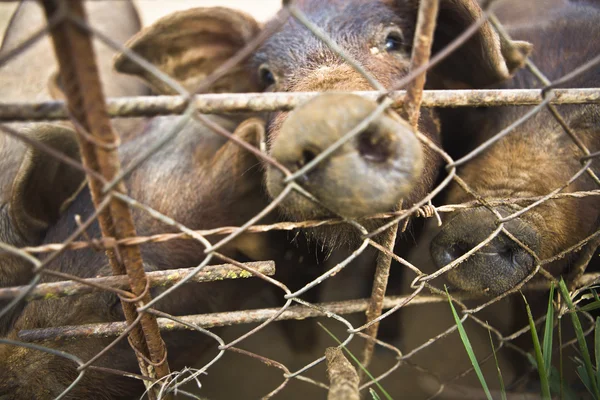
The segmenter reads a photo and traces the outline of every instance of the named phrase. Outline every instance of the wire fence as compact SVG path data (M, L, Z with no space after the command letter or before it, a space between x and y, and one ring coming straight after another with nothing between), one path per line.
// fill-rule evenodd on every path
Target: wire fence
M454 289L449 296L461 309L463 322L490 334L491 343L480 363L493 366L495 355L507 353L516 365L527 363L528 349L522 342L530 328L525 323L509 331L480 316L495 305L509 315L507 299L520 304L520 291L547 304L546 292L559 274L550 273L557 260L569 259L572 267L564 274L575 297L597 284L598 274L585 270L595 254L600 238L597 220L587 234L578 225L564 233L554 231L550 220L542 237L578 234L544 255L513 226L523 215L534 215L542 206L559 209L567 204L594 204L597 209L600 182L593 167L599 148L589 148L589 132L571 124L559 106L583 108L600 102L600 88L567 87L600 62L592 53L583 66L550 81L526 55L520 58L493 12L493 1L478 10L472 23L432 55L432 44L438 15L449 11L443 0L420 0L411 55L404 77L390 85L378 82L370 66L359 63L354 54L335 42L324 27L312 22L301 2L286 1L272 22L242 40L245 44L207 76L179 82L90 23L80 1L43 0L47 26L13 48L0 52L0 67L10 64L47 35L51 37L60 70L60 86L65 100L14 102L8 97L0 98L0 129L5 138L16 139L84 173L87 186L78 188L76 198L50 232L61 232L67 240L53 241L53 235L27 242L5 240L0 244L7 272L16 264L30 282L26 284L10 281L9 271L0 291L0 320L10 321L0 341L0 356L5 362L5 388L0 383L0 396L19 392L43 398L78 398L96 392L107 398L145 394L148 398L199 397L188 389L191 383L209 381L216 366L228 362L225 353L243 355L281 373L280 382L267 390L263 398L277 397L289 386L318 388L333 398L359 398L357 392L387 384L409 370L431 380L429 397L465 395L470 390L455 383L474 370L449 367L442 375L420 361L419 355L457 334L454 322L412 348L376 339L381 320L397 317L399 311L447 301L443 280L501 239L510 244L513 257L531 257L534 265L507 290L487 295ZM365 92L364 85L349 90L377 104L356 127L294 171L267 150L276 140L254 123L243 122L260 137L255 143L237 134L240 121L250 114L269 113L270 122L319 96L318 85L303 92L245 93L209 93L227 74L242 65L272 36L292 22L305 28L356 72L374 89ZM304 188L314 172L328 162L333 153L383 114L407 120L425 153L442 160L442 178L414 202L363 218L281 218L275 209L296 195L322 206L317 195ZM550 112L560 127L560 141L571 146L576 169L564 168L546 192L524 191L522 196L490 196L475 189L461 168L477 162L540 112ZM424 90L426 73L484 29L543 84L541 89L496 89ZM365 367L379 369L377 348L393 354L394 362L372 380L356 374L339 353L319 349L322 356L294 370L275 358L239 348L270 325L325 316L343 328L342 344L363 347L356 355ZM485 209L494 215L491 231L432 272L393 252L410 219L429 218L443 226L450 222L443 215ZM509 106L532 106L503 129L456 159L419 128L434 108ZM166 96L104 98L92 40L102 42ZM295 233L317 228L352 230L359 239L340 261L327 271L322 265L308 278L297 270L313 260L291 243ZM371 298L325 302L315 297L316 290L355 266L369 254L377 254ZM283 181L280 195L255 207L251 199L264 199L262 182L249 188L236 204L225 187L236 173L242 181L265 172L234 165L245 156L279 173ZM51 121L68 121L77 138L81 162L30 133ZM157 134L118 132L111 127L111 118L149 117L174 115L164 123L153 120L140 123ZM274 288L281 306L244 310L244 300L254 296L261 284ZM411 281L409 294L385 296L392 263ZM286 256L261 259L234 250L259 247L286 247ZM230 341L211 328L254 323L254 327ZM201 152L184 139L193 128L213 138ZM461 193L459 204L433 205L432 199L447 188ZM164 155L171 143L185 143L179 154L169 154L168 163L187 160L180 169L165 165ZM532 378L531 374L517 374L509 390L518 390ZM209 355L213 357L198 368L182 367ZM196 186L186 178L214 182L215 187ZM366 321L357 324L349 315L366 313ZM331 385L317 365L327 363ZM221 181L211 174L212 170L230 173ZM573 342L566 332L561 345L566 348ZM285 238L284 243L268 244L271 238ZM242 221L235 227L221 221ZM308 334L293 324L297 335ZM94 209L73 206L93 203ZM190 165L203 170L190 174ZM0 228L11 230L9 219ZM182 179L167 175L182 172ZM23 126L17 121L40 124ZM575 185L585 179L587 187Z

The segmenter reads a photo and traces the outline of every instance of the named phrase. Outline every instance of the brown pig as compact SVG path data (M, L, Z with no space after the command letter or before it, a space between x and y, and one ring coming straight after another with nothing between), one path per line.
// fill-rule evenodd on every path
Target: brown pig
M259 162L230 142L220 147L196 132L194 125L190 126L128 178L127 185L132 196L194 229L240 224L256 214L265 201L260 195L261 177L240 176ZM258 33L258 25L246 15L223 9L198 9L175 14L141 33L132 43L132 48L178 79L188 88L218 67L220 63ZM290 21L257 51L249 62L234 70L209 90L216 91L278 90L285 91L334 91L371 89L368 83L321 44L296 22ZM303 1L297 3L312 19L359 59L387 88L406 74L416 7L415 2ZM60 357L4 344L0 349L0 392L7 398L53 398L62 392L77 375L76 365ZM430 75L431 88L456 82L474 87L485 85L507 77L515 66L504 58L502 44L489 25L485 25L476 37L464 46L460 54ZM121 320L119 300L113 294L100 294L43 302L33 302L27 305L8 336L16 340L21 329ZM225 290L233 282L221 282L179 292L158 303L159 308L178 315L210 311L235 306L235 296L242 297L241 285ZM364 141L358 140L342 150L365 163L356 166L358 177L367 176L360 168L370 168L372 163L396 162L405 149L390 152L387 145L395 141L387 126L399 122L380 119ZM194 242L170 242L143 246L145 269L150 270L197 264L203 257L203 246ZM141 392L143 386L138 382L89 370L70 396L77 398L128 398ZM440 16L440 29L436 39L436 50L440 48L479 17L480 10L474 1L444 1ZM104 257L88 248L80 252L65 253L49 267L85 277L109 274ZM45 243L62 241L77 228L73 215L90 216L92 209L88 192L78 195L67 211L46 235ZM162 134L173 119L157 119L148 127L148 131L123 146L121 154L125 166L142 149ZM67 342L44 342L45 346L57 348L86 360L96 354L110 342L107 338ZM438 162L432 152L424 151L424 175L407 196L408 204L421 198L432 184ZM132 371L136 370L135 358L123 343L98 361L97 365ZM191 342L198 351L204 347L179 335L165 335L174 369L182 365L182 356L192 355ZM273 154L288 122L294 127L293 114L277 113L269 121L269 151ZM306 144L315 143L313 136L331 137L328 143L320 143L323 148L308 148L301 155L315 156L335 141L346 127L341 125L335 135L323 131L316 120L317 130L306 132ZM297 218L327 215L314 206L307 207L292 197L284 207L285 212ZM167 228L141 211L135 211L136 226L141 236L163 231ZM419 128L436 142L439 131L436 113L425 109ZM120 70L145 76L158 90L165 89L143 71L137 70L123 57L116 63ZM293 160L288 151L278 156L294 172L306 159ZM323 165L308 176L310 182L316 173L334 177L341 175ZM222 251L244 253L246 237ZM252 142L249 123L238 128L237 134ZM333 180L330 193L324 193L322 200L335 196L338 188ZM97 238L99 230L95 226L87 234ZM357 184L372 184L358 179Z
M233 142L223 143L223 139L192 119L174 139L132 173L126 183L133 198L167 215L191 229L210 229L223 226L239 226L267 205L267 198L260 196L261 176L256 157ZM43 352L0 344L0 394L4 400L25 398L48 399L57 397L77 375L76 364L66 359ZM27 304L7 337L18 340L18 331L26 329L123 320L120 302L115 294L106 292L81 296L34 302ZM176 315L182 315L239 309L241 301L253 285L253 280L187 284L157 304L157 308ZM146 271L196 266L205 258L204 246L195 240L177 240L141 246ZM69 398L111 399L130 398L141 395L145 387L137 380L89 370L70 393ZM103 252L86 249L80 251L66 252L50 264L47 268L87 278L112 274ZM169 362L173 369L180 369L212 343L203 333L180 332L163 335L169 350ZM48 231L44 243L61 242L77 229L74 215L80 215L83 220L88 219L94 210L86 188L73 201L57 222ZM233 257L273 259L282 249L263 244L263 236L245 234L218 251ZM166 127L176 123L178 116L152 119L144 133L121 147L120 154L125 166L142 151L162 136ZM44 342L42 345L70 353L86 361L110 343L111 339L83 339L75 341ZM133 372L138 369L135 355L123 340L117 347L98 360L95 365ZM150 235L174 230L137 208L133 213L138 235ZM257 147L262 123L250 119L238 127L235 135ZM86 233L91 237L99 237L99 227L95 223ZM50 282L58 279L43 275L42 282ZM164 289L152 290L155 296ZM217 121L230 128L227 121ZM260 247L261 255L254 253Z
M61 205L73 195L84 180L83 173L37 148L33 148L0 130L0 241L18 247L39 244L47 227L57 220ZM58 66L49 37L43 36L28 48L6 60L0 67L0 101L11 102L50 100L63 97L57 77ZM128 1L113 2L86 2L91 25L99 29L112 39L121 43L140 30L140 21L135 7ZM20 3L11 18L0 48L0 57L8 55L45 24L45 16L37 1L25 1ZM8 126L33 139L62 152L66 157L77 160L79 156L76 139L68 124L13 123ZM126 76L113 71L112 62L115 50L95 39L98 63L106 96L144 95L148 92L144 85ZM2 252L0 256L0 287L22 285L31 279L31 265L24 264L20 258ZM119 121L117 127L128 133L135 133L131 121ZM0 333L4 333L9 323L9 316L0 318ZM0 312L7 303L0 301Z
M297 182L335 213L353 218L394 209L400 196L407 206L422 198L432 187L439 162L438 156L428 149L419 150L410 131L397 121L393 130L404 151L388 151L389 135L378 131L386 122L375 122L356 139L339 149ZM271 91L291 92L308 91L357 91L374 89L362 75L346 63L299 22L291 18L252 54L246 62L228 72L208 90L215 92ZM390 88L407 74L418 3L410 0L384 1L331 1L301 0L294 3L312 23L322 29L386 88ZM223 8L196 8L166 16L134 37L129 44L130 48L156 65L190 90L259 33L258 23L245 13ZM372 110L373 106L365 102L359 104L353 96L320 99L319 107L332 102L327 109L340 115L329 120L331 112L313 112L309 117L292 118L293 113L277 112L268 117L268 152L293 173L330 146ZM520 63L505 56L506 48L490 25L484 24L476 35L428 75L428 88L440 88L455 85L481 87L507 78ZM480 17L481 10L475 0L442 0L440 7L439 20L433 50L438 51ZM282 203L280 209L283 214L295 220L327 216L332 213L293 191ZM117 70L137 75L147 80L158 92L173 93L171 89L123 55L116 62ZM435 142L439 141L439 121L435 110L424 109L418 128ZM282 173L268 165L265 180L268 194L274 198L283 191ZM346 242L351 235L338 227L321 234L328 243ZM356 109L355 116L348 122L343 117L343 107ZM384 202L381 193L396 193ZM301 129L310 120L311 129ZM281 143L293 139L293 146ZM413 164L413 168L397 168Z
M74 195L84 180L84 173L80 170L68 165L51 155L34 147L27 148L20 142L0 134L0 154L6 154L0 162L8 166L0 175L0 242L15 247L20 247L39 244L48 226L57 220L64 203ZM61 126L39 124L31 131L25 133L32 139L61 153L66 157L77 160L79 156L79 149L74 133ZM0 249L0 287L23 285L31 279L33 266L20 257ZM0 304L0 335L6 333L18 309L5 313L4 309L10 302L2 300ZM15 147L23 151L15 151Z
M396 209L401 198L406 207L423 198L431 189L436 179L440 158L433 150L419 147L413 133L388 112L296 181L326 207L318 205L295 192L288 194L279 207L280 214L287 219L302 220L338 215L354 219ZM218 7L191 9L166 16L134 37L128 44L131 49L154 64L189 90L196 90L198 84L260 33L260 25L251 17L241 12ZM299 22L291 18L244 61L208 88L207 92L306 91L331 92L373 90L372 86L361 74L346 63ZM310 21L324 31L386 88L391 88L408 73L418 4L415 0L341 1L299 0L293 4L304 12ZM267 151L293 174L325 150L372 111L375 105L350 95L325 97L305 105L302 117L291 117L296 113L278 112L267 116ZM509 77L521 63L506 53L507 48L489 24L484 24L473 38L428 74L427 88L464 87L483 87ZM433 51L439 51L481 16L481 9L475 0L442 0ZM355 243L359 235L353 227L339 225L308 230L330 249ZM116 61L116 70L140 76L159 93L174 94L174 90L122 54ZM435 143L439 143L439 120L436 110L423 109L418 129ZM265 186L273 199L283 191L283 173L266 163ZM369 231L381 223L366 219L361 221ZM515 46L526 48L528 44L519 42ZM266 26L279 23L273 19Z
M498 199L543 196L566 184L584 165L580 160L584 154L545 107L538 113L460 168L458 173L476 193L486 199ZM529 23L511 25L508 19L510 37L529 41L535 46L531 58L551 82L557 80L597 55L600 50L598 41L581 39L596 37L600 32L600 10L583 1L557 8L552 15ZM577 199L558 199L548 200L506 222L504 227L542 260L550 258L580 241L598 229L600 201L594 196ZM499 233L494 239L447 273L448 280L460 289L497 295L511 289L531 274L536 264L535 257L503 233ZM488 237L497 227L497 217L484 207L452 213L431 246L432 256L440 268L457 259ZM463 123L448 131L448 150L453 147L453 138L460 137L470 140L474 148L519 118L528 110L523 107L503 107L467 111ZM598 104L556 106L559 112L590 152L600 151L599 112ZM600 86L600 70L594 66L560 86L580 88ZM522 70L502 88L538 88L543 85L528 71ZM586 172L562 190L568 192L597 189L597 184ZM557 274L567 271L576 254L572 253L565 258L544 267ZM451 186L446 200L453 204L471 200L470 196L457 186ZM522 209L527 203L519 205L498 206L494 209L504 218ZM599 171L597 161L593 161L589 167L597 175Z

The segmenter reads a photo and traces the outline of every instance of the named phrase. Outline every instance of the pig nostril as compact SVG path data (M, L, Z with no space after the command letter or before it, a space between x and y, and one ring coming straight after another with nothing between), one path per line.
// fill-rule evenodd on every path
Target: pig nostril
M306 149L302 151L302 156L301 160L297 163L298 168L302 168L303 167L307 164L309 163L316 158L316 154L315 152L311 150Z
M448 252L450 256L453 261L461 257L465 254L471 250L471 246L464 242L458 242L454 244L453 244L448 251Z
M531 268L535 262L533 256L523 249L512 249L509 255L511 262L513 266L518 266L527 268Z
M311 150L307 149L303 150L301 155L301 159L297 161L296 166L296 170L298 170L302 168L316 158L317 154L317 153ZM300 182L306 183L308 180L308 173L304 174L297 179Z
M388 160L392 155L390 139L385 136L379 135L375 132L367 130L360 135L358 141L358 149L361 156L365 159L372 162L382 163Z

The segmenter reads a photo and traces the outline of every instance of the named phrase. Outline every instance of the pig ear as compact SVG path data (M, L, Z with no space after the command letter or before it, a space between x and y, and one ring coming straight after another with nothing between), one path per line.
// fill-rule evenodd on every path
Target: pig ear
M479 29L477 33L448 57L435 69L435 73L450 86L454 83L461 83L467 87L485 87L509 78L519 68L523 66L527 55L531 52L532 47L531 43L520 41L504 41L489 22L485 22ZM434 41L434 52L439 52L449 43L482 17L483 12L476 0L441 0L438 19Z
M26 152L13 183L10 201L10 217L21 236L29 240L35 240L49 225L57 220L63 204L75 194L84 180L85 176L83 172L72 167L43 151L30 147ZM36 128L30 137L45 145L55 149L72 159L79 160L79 150L74 131L55 125L45 125Z
M259 173L261 164L257 156L233 141L229 140L213 155L209 169L215 178L215 182L223 182L222 187L231 187L236 192L235 197L239 196L243 193L248 193L249 195L257 190L255 179L249 178L254 173ZM260 147L261 140L265 138L265 123L261 120L257 118L250 118L239 125L233 134L238 138L256 148Z
M257 156L233 141L229 139L215 154L212 159L213 170L220 171L219 165L223 165L224 169L224 173L231 173L235 176L241 176L244 171L233 171L232 166L239 166L243 169L247 169L257 164L258 160ZM241 123L235 131L233 135L256 148L260 148L261 141L265 138L265 122L258 118L250 118Z
M258 34L260 26L251 16L235 10L219 7L211 8L196 8L174 13L162 18L136 35L126 43L127 47L156 66L162 71L179 82L183 87L190 91L195 90L200 82L214 71ZM210 88L209 92L249 92L258 90L258 86L253 78L248 75L243 66L234 68ZM148 82L154 90L161 94L175 94L174 90L122 53L115 56L115 67L117 71L138 76Z

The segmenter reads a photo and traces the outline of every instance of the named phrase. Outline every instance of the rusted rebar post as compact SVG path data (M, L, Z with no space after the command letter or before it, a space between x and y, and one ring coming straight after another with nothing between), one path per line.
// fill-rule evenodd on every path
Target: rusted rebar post
M99 173L109 182L120 172L120 162L117 150L111 145L118 142L118 137L112 129L103 94L91 39L86 31L79 27L67 17L51 29L52 42L60 68L60 76L64 86L68 107L73 119L94 137L96 142L108 144L105 146L97 146L80 136L78 138L83 163L86 167ZM166 358L166 350L155 317L145 313L140 319L140 324L131 330L130 342L136 354L142 375L160 379L169 374L169 368ZM140 250L138 246L118 247L106 251L114 275L128 275L132 293L139 298L137 305L147 304L151 299L147 286L147 278L143 268ZM135 237L136 233L131 213L127 204L114 198L107 209L99 215L99 222L103 236L119 238ZM81 0L41 0L48 20L60 10L83 21L88 21ZM94 204L97 208L103 199L102 184L89 173L88 182ZM136 305L122 300L123 311L129 325L137 319ZM150 399L156 398L158 387L149 391ZM126 193L125 185L121 182L115 190Z
M355 368L352 365L345 357L341 348L332 347L326 349L325 353L327 364L327 368L330 385L328 396L328 400L359 400L359 378Z
M430 57L433 38L438 12L439 0L422 0L420 3L411 59L410 71L413 71L428 63ZM367 321L372 321L381 315L383 308L383 302L387 287L392 257L380 251L378 256L370 303L366 313ZM425 83L426 72L422 72L408 86L404 106L404 115L416 131L417 130L423 91ZM383 234L381 245L392 252L396 241L398 225L396 224ZM370 363L374 351L375 341L368 340L365 345L363 356L363 364L366 368ZM364 333L374 338L378 335L379 321L369 326ZM361 369L361 378L365 377Z
M368 307L365 313L367 322L371 321L379 317L383 310L383 304L387 287L392 259L391 255L388 253L379 252L377 256L376 267L371 296ZM397 224L382 234L381 245L393 253L397 235L398 226ZM369 365L373 355L375 344L375 340L367 340L364 347L362 364L365 368ZM379 322L376 322L366 328L364 333L373 338L377 337ZM359 374L362 380L364 377L364 373L362 369Z
M411 57L410 71L416 70L429 62L438 12L439 4L439 0L421 0L419 10L416 29L413 44L413 50ZM404 105L404 111L410 124L416 129L418 128L418 122L426 78L426 70L416 77L407 87L407 94Z

